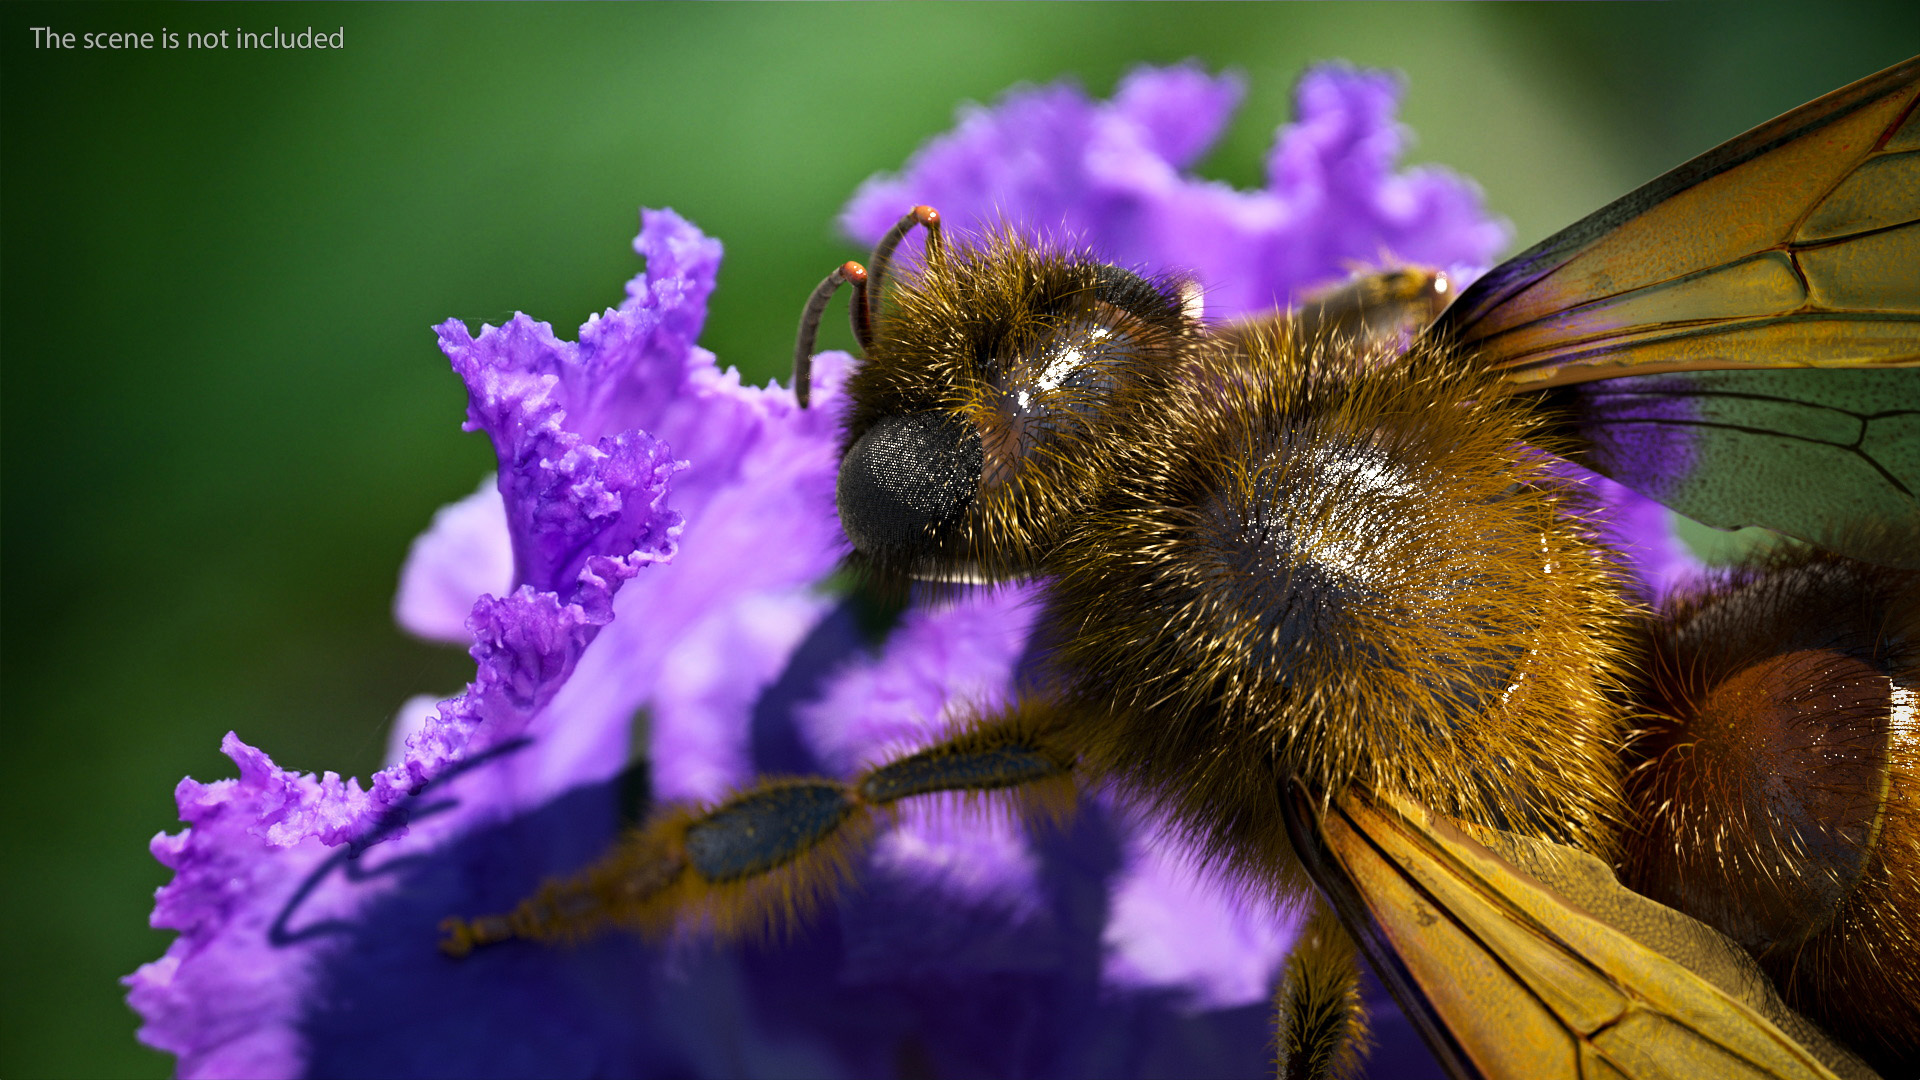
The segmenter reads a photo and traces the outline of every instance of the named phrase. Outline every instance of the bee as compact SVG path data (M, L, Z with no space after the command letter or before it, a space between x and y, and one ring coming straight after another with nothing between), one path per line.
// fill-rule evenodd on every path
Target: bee
M1916 955L1915 571L1920 570L1920 59L1825 96L1683 165L1498 267L1456 297L1445 274L1413 269L1368 276L1286 313L1215 325L1203 317L1199 285L1000 235L965 244L947 237L934 208L914 207L860 264L836 268L803 307L792 382L804 406L816 331L832 296L846 287L863 362L850 378L836 503L857 564L880 581L953 587L1042 579L1033 668L1011 705L973 716L955 737L855 778L767 781L712 808L666 811L579 877L550 883L509 914L446 923L450 954L513 937L549 940L608 924L658 928L696 917L726 933L796 916L832 888L875 821L915 795L1008 792L1040 811L1059 810L1086 778L1103 778L1174 822L1226 873L1280 898L1318 898L1277 997L1281 1069L1291 1077L1348 1071L1364 1038L1355 956L1367 961L1456 1076L1869 1075L1866 1064L1797 1012L1833 988L1885 998L1864 1033L1820 1015L1878 1063L1907 1061L1920 1045L1920 1019L1896 965ZM1712 526L1763 525L1801 545L1650 613L1638 607L1560 460L1572 459ZM1794 729L1782 750L1724 730L1731 715ZM912 230L925 230L925 255L911 266L895 254ZM1830 793L1782 809L1781 784ZM1799 768L1745 783L1778 760Z
M1645 711L1644 729L1629 751L1627 793L1640 830L1625 850L1620 877L1638 893L1699 918L1734 940L1757 961L1788 1004L1847 1040L1893 1075L1912 1074L1916 1000L1920 1002L1920 943L1913 932L1920 907L1920 876L1909 856L1920 847L1920 744L1913 727L1920 679L1920 575L1801 546L1773 551L1670 596L1642 639L1633 697Z

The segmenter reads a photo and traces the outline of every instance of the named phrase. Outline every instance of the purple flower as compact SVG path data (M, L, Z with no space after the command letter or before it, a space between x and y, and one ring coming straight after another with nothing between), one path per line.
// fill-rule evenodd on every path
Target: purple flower
M1003 700L1026 654L1032 590L1008 589L909 614L876 653L851 612L817 587L846 549L832 508L845 356L818 359L814 409L800 411L786 389L745 387L696 344L720 264L720 245L669 211L646 212L636 247L647 263L620 306L588 321L572 343L523 315L475 334L456 321L438 327L441 346L469 391L468 427L492 439L500 471L474 495L442 510L408 556L395 616L421 637L469 643L478 673L461 696L402 707L388 765L367 784L289 772L229 734L239 778L178 788L184 831L152 842L176 878L158 893L153 924L180 932L165 956L127 978L145 1042L177 1054L182 1076L495 1074L1147 1076L1265 1074L1269 991L1296 916L1214 880L1169 830L1097 790L1067 830L1032 829L930 798L878 835L855 887L791 941L714 948L689 937L654 943L619 934L560 948L513 943L450 962L435 949L441 918L507 910L546 880L590 864L646 804L713 800L765 773L850 776L864 766L941 739L964 709ZM1281 129L1263 190L1238 191L1184 172L1218 135L1240 95L1240 81L1187 67L1135 71L1105 103L1067 85L1015 90L993 108L970 107L898 175L869 180L844 214L848 234L869 243L914 202L934 203L960 229L1005 223L1087 245L1118 261L1195 273L1215 314L1265 308L1387 256L1453 268L1482 267L1506 238L1466 181L1437 170L1400 170L1393 77L1329 66L1302 79L1296 122Z
M1585 485L1600 510L1597 531L1602 541L1623 556L1625 567L1632 574L1639 599L1649 603L1658 601L1676 586L1701 573L1705 565L1684 544L1671 528L1671 512L1659 503L1608 478L1566 462L1558 462L1559 472Z
M1182 171L1212 145L1239 101L1242 85L1236 76L1210 76L1193 65L1138 70L1123 79L1110 102L1091 101L1069 84L1016 89L994 108L963 107L953 132L928 142L898 175L873 177L863 185L841 217L844 229L870 244L910 205L935 205L948 223L977 226L1007 223L1033 237L1061 237L1090 246L1117 264L1194 273L1205 288L1208 314L1229 317L1284 305L1303 290L1343 279L1355 268L1394 260L1478 273L1508 240L1508 227L1486 216L1476 186L1439 168L1396 169L1408 135L1393 119L1401 84L1391 73L1324 65L1303 75L1296 92L1296 120L1280 129L1267 163L1268 185L1245 192Z
M222 747L240 768L240 778L204 784L184 779L176 793L186 831L154 839L153 852L177 874L157 895L153 925L181 931L165 956L129 978L131 1003L148 1019L142 1038L179 1056L182 1075L279 1075L303 1072L312 1049L296 1027L322 946L307 946L348 922L384 887L354 857L375 841L395 858L431 851L459 832L534 804L577 782L553 767L562 755L596 739L588 724L563 724L577 666L613 615L614 597L649 564L673 557L683 520L665 505L677 464L660 440L593 396L613 366L602 344L619 338L625 369L696 363L682 330L699 324L719 249L673 215L661 214L642 233L650 269L620 311L590 325L580 346L557 342L546 327L521 317L474 340L458 322L441 327L442 345L470 391L469 427L487 430L502 465L492 521L505 524L495 543L510 550L513 576L470 603L465 622L478 672L464 693L420 717L391 765L368 784L288 772L230 733ZM426 794L437 787L457 792L457 814Z

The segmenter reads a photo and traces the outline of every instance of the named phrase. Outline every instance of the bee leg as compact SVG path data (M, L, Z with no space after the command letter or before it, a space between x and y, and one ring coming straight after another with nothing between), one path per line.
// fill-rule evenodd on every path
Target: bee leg
M1407 267L1359 275L1342 284L1309 294L1288 318L1303 340L1333 337L1402 346L1437 317L1452 298L1451 281L1444 272L1425 268Z
M903 798L942 792L981 793L1012 788L1042 812L1062 812L1072 801L1074 755L1034 719L1048 711L1020 705L1002 716L975 723L957 737L868 771L851 783L821 778L767 780L707 810L670 809L620 839L604 857L574 876L550 881L508 913L443 920L441 951L458 960L479 947L517 939L544 942L578 940L615 927L662 933L690 919L723 936L797 923L852 872L853 857L872 833L876 818Z
M1321 899L1316 904L1289 957L1275 1000L1276 1071L1281 1080L1323 1080L1356 1075L1369 1045L1367 1017L1359 991L1356 949L1332 908Z

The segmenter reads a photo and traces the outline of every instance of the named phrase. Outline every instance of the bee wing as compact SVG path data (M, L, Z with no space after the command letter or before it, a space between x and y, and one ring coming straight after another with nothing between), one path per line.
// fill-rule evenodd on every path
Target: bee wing
M1501 853L1454 823L1406 800L1347 795L1323 808L1296 788L1286 815L1297 851L1399 1003L1454 1076L1487 1078L1702 1077L1822 1078L1873 1074L1782 1005L1738 948L1697 922L1625 890L1596 858L1556 845L1507 837L1522 848ZM1566 882L1588 904L1609 912L1608 923L1518 863ZM1694 954L1691 968L1668 953Z
M1920 57L1791 111L1652 181L1500 266L1473 284L1437 320L1431 334L1466 345L1520 389L1550 390L1566 411L1570 435L1590 448L1593 467L1705 523L1722 527L1758 524L1825 544L1857 522L1920 526L1920 318Z
M1920 367L1698 371L1613 379L1550 391L1546 399L1560 433L1581 450L1580 462L1702 523L1722 528L1760 525L1870 563L1920 570Z
M1920 153L1920 125L1911 108L1920 89L1919 57L1787 113L1667 173L1501 265L1474 283L1441 317L1438 324L1523 386L1547 386L1631 374L1743 367L1876 364L1920 361L1920 272Z

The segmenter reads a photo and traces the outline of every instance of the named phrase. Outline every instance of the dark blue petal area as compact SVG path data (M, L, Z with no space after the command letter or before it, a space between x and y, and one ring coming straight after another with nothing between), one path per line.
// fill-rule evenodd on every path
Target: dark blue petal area
M928 1066L939 1076L1046 1077L1262 1076L1268 1071L1264 1006L1186 1015L1174 994L1114 993L1100 985L1100 935L1107 878L1117 866L1116 844L1102 815L1086 814L1076 833L1042 841L1041 916L1010 927L1002 910L975 911L907 883L854 897L791 942L717 950L702 945L654 946L629 936L610 936L568 948L509 943L452 962L435 951L436 926L448 913L508 909L549 875L568 873L599 856L618 828L622 786L611 783L584 788L387 871L377 865L381 848L366 853L364 872L392 882L317 954L298 1032L312 1053L306 1075L329 1077L495 1076L850 1077L908 1075Z
M617 786L604 785L575 792L499 826L475 832L394 872L394 890L363 908L315 963L306 1012L296 1025L311 1051L307 1076L585 1076L627 1071L636 1064L658 1075L683 1075L692 1071L651 1027L660 1010L641 990L661 965L658 957L626 939L596 942L586 949L501 948L455 963L436 952L436 923L449 913L509 908L548 875L567 871L596 857L610 838L617 815ZM380 848L362 857L378 864Z
M504 945L452 962L436 952L437 925L446 915L508 910L549 876L568 874L598 858L620 828L639 814L633 790L645 787L645 768L614 781L580 788L501 823L475 830L422 855L391 858L387 845L319 867L317 877L378 884L350 918L320 921L301 932L313 952L296 1041L310 1049L307 1076L875 1077L879 1076L1084 1077L1262 1076L1267 1072L1265 1006L1192 1014L1182 994L1116 991L1100 979L1109 881L1121 865L1121 843L1112 821L1097 807L1080 816L1072 833L1041 833L1034 902L1020 919L1001 904L958 904L949 891L909 875L864 872L862 885L789 942L726 948L683 942L662 947L617 933L572 946ZM802 752L790 735L796 704L815 698L829 673L864 647L848 609L825 618L755 708L758 746L774 757ZM459 779L426 793L431 806L444 788L461 798Z

